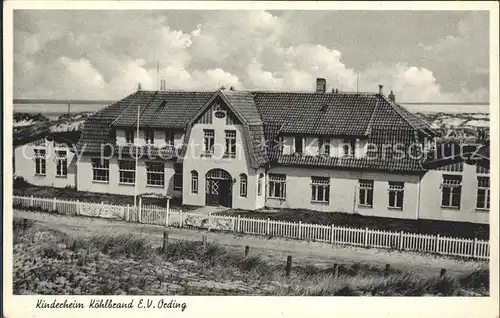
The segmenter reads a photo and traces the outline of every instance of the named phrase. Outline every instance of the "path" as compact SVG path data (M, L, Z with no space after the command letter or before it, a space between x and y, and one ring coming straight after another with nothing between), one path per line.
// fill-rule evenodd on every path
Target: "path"
M277 238L269 239L259 236L236 234L231 234L175 228L168 228L170 238L176 240L195 240L200 241L204 235L208 241L213 241L223 245L243 251L245 246L250 246L251 253L258 254L264 259L272 263L285 262L287 255L292 255L294 263L307 264L319 266L331 266L335 263L344 264L358 262L382 267L386 264L391 264L391 268L411 270L421 273L429 273L438 275L441 268L446 268L449 273L465 273L487 264L486 262L464 260L418 253L348 247L316 242L309 242ZM132 233L150 236L152 244L161 245L164 227L160 226L124 222L124 221L76 216L69 216L37 212L14 210L14 216L35 220L49 228L54 229L73 235L85 236L106 233L116 234L125 233Z

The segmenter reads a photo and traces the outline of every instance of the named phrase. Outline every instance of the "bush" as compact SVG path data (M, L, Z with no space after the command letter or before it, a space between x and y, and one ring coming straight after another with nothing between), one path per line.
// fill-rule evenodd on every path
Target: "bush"
M16 189L24 189L32 186L31 184L24 180L26 179L22 178L24 177L16 176L13 181L13 188Z

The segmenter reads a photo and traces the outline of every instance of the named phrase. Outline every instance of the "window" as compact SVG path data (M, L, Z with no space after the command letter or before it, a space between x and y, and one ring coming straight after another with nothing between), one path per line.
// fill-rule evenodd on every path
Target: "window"
M319 141L319 154L322 156L330 157L330 140L328 139L320 138Z
M233 158L237 157L236 156L236 131L232 130L230 131L225 131L225 156Z
M461 186L462 176L458 175L443 175L443 182L441 186L442 190L442 201L441 206L443 207L460 208L461 194Z
M191 193L195 194L198 193L198 172L193 170L192 172L191 170Z
M248 180L247 179L247 175L245 174L240 174L240 196L243 197L247 197L247 184Z
M403 208L404 188L404 182L389 182L389 208L401 209Z
M164 185L164 163L162 162L146 162L146 172L147 186L154 186L163 187Z
M490 208L490 178L488 177L478 177L477 180L477 197L476 208L478 209L485 210L489 210Z
M125 133L126 143L129 144L133 144L134 142L134 129L127 129L126 131L125 129Z
M183 174L183 168L182 163L174 163L174 177L173 175L174 180L173 189L176 191L180 191L182 190L183 180L182 182Z
M263 182L264 174L261 173L259 176L257 191L258 196L262 195L262 186Z
M148 129L146 130L145 131L145 138L146 144L154 144L154 130L152 129Z
M274 198L286 199L286 175L280 174L269 174L269 197Z
M372 207L373 205L373 190L374 184L373 180L359 180L359 205L363 206Z
M35 156L35 174L38 175L46 175L46 150L42 149L36 149L34 150Z
M312 194L311 200L314 202L329 203L330 191L330 181L328 177L311 177L311 186Z
M302 154L303 152L303 138L301 137L295 137L294 139L294 143L295 153Z
M67 152L68 151L65 150L61 151L57 151L56 154L56 175L60 177L66 177L67 175Z
M353 157L355 153L356 142L355 139L344 139L343 142L343 155L349 157Z
M214 130L204 130L204 154L207 155L212 155L214 151Z
M174 144L174 133L169 131L165 131L165 141L168 146L172 146L173 148Z
M92 160L91 158L93 170L93 181L100 182L109 182L109 161L110 160L106 159L93 158Z
M135 161L127 160L119 160L119 183L126 184L135 184Z

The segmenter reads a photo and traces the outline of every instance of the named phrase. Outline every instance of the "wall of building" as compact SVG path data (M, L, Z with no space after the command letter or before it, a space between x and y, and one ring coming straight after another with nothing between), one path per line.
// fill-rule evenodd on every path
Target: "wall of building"
M222 169L228 172L234 181L232 188L232 208L255 210L263 200L257 200L257 183L259 170L252 168L248 156L248 151L245 140L244 126L238 124L232 125L228 125L225 118L218 118L213 115L211 124L200 123L194 124L191 130L186 153L183 162L183 203L189 205L201 206L205 205L206 198L205 189L205 180L207 172L213 169ZM236 130L236 158L226 158L223 156L225 149L225 130ZM204 150L204 129L213 129L215 135L214 146L214 154L210 157L203 156ZM197 171L199 178L198 193L191 193L191 170ZM247 174L247 197L240 197L240 174Z
M370 216L401 218L417 219L417 196L418 198L419 177L415 175L410 175L374 172L366 172L324 169L288 167L277 167L269 169L267 174L274 173L286 174L286 199L282 200L268 197L269 191L267 186L265 206L275 208L295 208L329 212L336 212L353 213ZM311 176L324 177L330 178L330 194L329 203L316 203L311 201ZM388 181L405 182L404 193L403 210L388 208ZM373 207L362 207L358 205L358 179L374 180Z
M308 136L303 138L303 148L305 155L314 156L319 155L319 141L318 137ZM344 143L344 139L334 138L328 138L330 141L330 157L339 157L344 155L344 151L343 149ZM295 137L290 135L282 136L283 140L283 154L293 154L296 148L295 145ZM355 144L354 155L359 158L364 157L366 152L365 148L368 141L357 139Z
M154 146L166 146L165 134L165 130L154 130ZM126 134L124 129L118 128L116 130L116 145L126 145ZM139 138L136 138L137 132L134 128L134 138L135 144L146 145L145 136L145 130L141 129L139 131ZM179 131L174 131L174 143L175 147L179 147L182 144L184 136L183 132Z
M112 193L126 195L134 195L135 191L135 184L123 184L119 182L119 167L117 158L111 158L109 162L109 181L107 182L93 180L92 160L93 156L84 155L78 163L77 188L80 191L85 191L103 193ZM156 193L173 197L179 197L181 193L173 190L173 180L174 170L172 161L164 161L165 182L164 186L155 186L147 185L146 172L146 160L139 160L136 170L137 193Z
M489 215L488 211L480 210L476 210L477 180L477 176L489 176L489 174L484 174L476 173L476 166L472 164L463 163L463 171L455 171L433 170L428 171L423 177L421 183L420 210L419 217L422 219L428 219L467 222L489 224ZM462 175L462 184L460 209L441 207L442 197L442 193L441 186L444 174L455 175Z
M67 186L74 187L76 184L75 154L66 146L58 146L52 141L46 141L39 145L29 144L17 147L14 151L15 161L15 175L19 176L29 183L40 186L48 186L62 188ZM36 175L35 158L35 149L46 149L46 171L45 175ZM58 150L65 150L67 154L67 162L68 168L66 176L57 176L57 162L55 157Z

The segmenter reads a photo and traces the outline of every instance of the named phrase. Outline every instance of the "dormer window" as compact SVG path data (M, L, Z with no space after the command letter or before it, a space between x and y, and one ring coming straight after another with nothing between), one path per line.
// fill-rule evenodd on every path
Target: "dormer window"
M330 155L330 149L331 145L330 144L330 140L328 139L323 138L319 138L319 155L322 156L329 157Z
M149 130L145 130L145 138L146 144L154 144L154 130L152 129L147 129Z
M301 137L295 137L294 140L294 148L295 148L294 152L298 154L303 154L304 149L303 138Z
M133 144L134 142L134 129L132 128L125 130L125 135L126 143L129 144Z
M168 146L174 146L174 133L170 131L165 131L165 141Z
M221 104L216 104L214 107L214 116L217 118L222 119L226 117L226 111L222 106Z
M354 139L344 139L343 142L343 156L348 157L354 157L356 145L356 140Z

